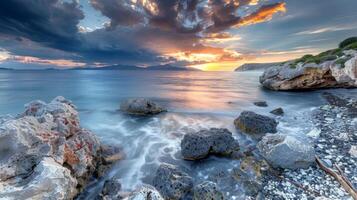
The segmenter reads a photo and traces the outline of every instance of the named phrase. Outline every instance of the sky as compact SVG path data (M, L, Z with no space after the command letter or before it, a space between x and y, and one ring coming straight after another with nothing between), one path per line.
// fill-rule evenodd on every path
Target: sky
M357 35L357 0L351 0L25 0L0 0L0 67L22 69L66 68L81 67L98 67L114 65L136 66L143 67L161 65L186 66L208 71L231 71L242 64L251 63L279 62L297 58L306 54L315 54L328 49L336 48L339 42L346 38Z

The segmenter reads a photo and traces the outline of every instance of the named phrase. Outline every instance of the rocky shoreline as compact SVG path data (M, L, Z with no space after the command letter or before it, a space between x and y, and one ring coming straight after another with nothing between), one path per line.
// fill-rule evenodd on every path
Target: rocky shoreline
M335 164L341 168L343 172L349 179L356 189L357 185L357 155L356 151L357 137L357 117L356 113L357 105L357 99L344 99L327 93L324 95L327 100L328 104L321 106L314 110L313 114L310 119L315 125L315 129L306 135L314 139L314 145L316 154L327 166L331 167ZM268 173L264 180L263 196L270 199L353 199L341 186L333 177L327 174L315 165L307 169L291 170L284 170L279 172L280 179ZM304 190L293 184L297 183L304 187Z
M276 129L283 111L281 107L275 117L261 115L250 111L243 111L233 123L239 133L251 138L257 142L252 146L246 146L236 139L228 129L220 128L205 129L192 133L188 133L182 138L180 154L183 160L197 164L204 163L206 158L213 156L239 161L239 165L225 171L214 172L204 181L195 179L188 168L163 162L158 168L150 185L143 185L130 192L122 191L120 181L115 178L105 180L101 191L96 195L96 199L113 200L117 199L148 200L213 200L230 199L222 189L222 184L242 189L238 199L352 199L336 180L318 167L315 162L316 155L328 166L335 164L340 167L355 187L357 186L357 145L357 100L341 98L327 92L323 96L329 103L314 110L310 120L316 126L312 131L303 135L295 135L280 133ZM26 105L23 113L15 117L5 116L0 118L0 151L2 155L0 162L0 198L5 199L31 198L44 199L74 199L92 181L104 175L111 165L124 158L119 147L110 147L102 144L94 134L87 130L81 128L75 105L70 101L62 97L58 97L49 103L35 101ZM120 111L130 115L149 116L167 111L163 107L147 99L133 99L123 102Z

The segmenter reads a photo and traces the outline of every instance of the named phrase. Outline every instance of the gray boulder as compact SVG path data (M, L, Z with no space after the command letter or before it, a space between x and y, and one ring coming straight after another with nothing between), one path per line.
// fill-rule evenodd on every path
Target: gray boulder
M256 101L258 102L254 102L254 106L255 105L259 107L267 107L268 105L266 101Z
M120 108L121 111L127 113L127 114L138 115L152 115L160 113L165 111L167 110L160 106L156 103L150 100L143 98L137 98L133 99L129 99L121 103Z
M273 167L277 167L286 169L290 169L307 168L312 165L315 161L315 151L313 145L308 138L301 136L297 136L278 134L269 134L264 136L257 146L261 154Z
M189 160L196 160L204 158L211 154L227 156L231 155L234 152L239 150L239 145L237 141L233 138L232 134L228 129L216 128L212 128L208 130L202 130L195 133L190 133L186 134L181 142L181 152L184 159Z
M164 199L158 191L153 187L149 185L143 185L138 189L130 194L128 198L126 199L131 200L164 200Z
M153 180L153 184L155 188L159 191L164 198L164 199L177 200L185 198L191 191L193 187L193 181L191 177L186 173L180 170L176 167L172 165L168 164L161 164L159 167Z
M211 181L206 181L194 187L194 200L223 200L225 199L223 194L219 189L216 183L210 182Z
M278 115L279 116L284 115L284 110L283 109L279 107L280 108L273 109L275 110L270 111L271 114Z
M270 117L262 115L260 115L250 111L243 111L237 119L235 119L234 123L235 127L246 133L251 135L256 138L260 138L265 135L263 134L270 133L276 133L277 131L276 127L277 129L278 122L274 119Z

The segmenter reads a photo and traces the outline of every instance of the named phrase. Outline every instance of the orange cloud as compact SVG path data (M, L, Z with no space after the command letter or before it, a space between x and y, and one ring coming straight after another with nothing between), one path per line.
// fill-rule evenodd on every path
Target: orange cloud
M242 18L236 26L237 27L251 25L264 22L269 21L272 19L273 15L279 12L281 12L285 13L286 11L286 4L285 2L281 2L276 4L264 6L260 8L255 12L247 16Z

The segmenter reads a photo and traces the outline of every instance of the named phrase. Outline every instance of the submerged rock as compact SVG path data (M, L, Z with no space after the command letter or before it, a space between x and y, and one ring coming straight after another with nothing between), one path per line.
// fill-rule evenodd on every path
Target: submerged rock
M280 116L284 114L284 110L283 109L279 107L280 108L277 108L269 112L272 114Z
M102 155L102 150L101 145L97 137L91 132L80 127L78 113L74 105L68 100L62 97L58 97L47 104L41 101L35 101L30 103L25 106L25 112L17 117L4 120L0 125L0 188L6 188L6 190L0 190L0 197L5 195L7 199L19 199L18 195L18 191L23 191L26 198L45 199L49 196L50 197L56 196L56 199L71 199L86 185L91 177L96 174L97 168L101 165Z
M239 129L245 133L250 134L254 137L256 138L260 138L265 135L263 134L270 133L276 133L277 131L276 127L277 129L278 122L274 119L270 117L262 115L260 115L250 111L243 111L238 118L234 120L235 127Z
M161 164L159 167L153 180L153 184L154 186L160 193L165 199L175 200L184 199L191 191L193 187L193 181L191 177L186 173L180 170L176 167L172 165L168 164Z
M194 196L193 200L223 200L225 199L223 194L219 189L216 183L210 182L211 181L206 181L194 187Z
M165 111L167 110L160 106L156 103L150 100L143 98L138 98L134 99L129 99L121 103L120 108L121 111L127 113L127 114L138 115L152 115L160 113Z
M144 185L135 191L131 193L127 199L130 200L164 200L164 199L158 191L153 187L149 185Z
M300 63L293 67L289 64L278 66L273 67L266 69L262 76L260 76L260 83L265 87L269 89L276 90L294 90L309 89L330 88L345 87L343 88L357 87L357 55L353 53L353 56L347 55L332 61L327 61L320 64L310 63ZM341 64L341 60L343 63ZM342 60L347 59L344 61Z
M242 186L244 190L246 195L256 197L261 191L263 186L262 183L263 170L268 170L268 164L264 161L257 160L257 159L252 156L247 156L242 159L241 162L240 166L238 168L234 168L232 172L233 176Z
M277 167L289 169L307 168L312 165L315 161L315 151L313 146L309 139L305 137L301 136L300 137L296 136L279 134L269 134L264 136L257 146L261 154L273 167Z
M206 157L210 154L227 156L231 155L235 151L239 151L239 145L237 141L233 138L232 134L228 129L216 128L212 128L208 130L202 130L195 133L190 133L186 134L181 142L181 152L184 159L189 160L196 160L201 159Z
M257 101L259 102L254 102L254 106L255 105L259 107L267 107L268 105L266 101Z

